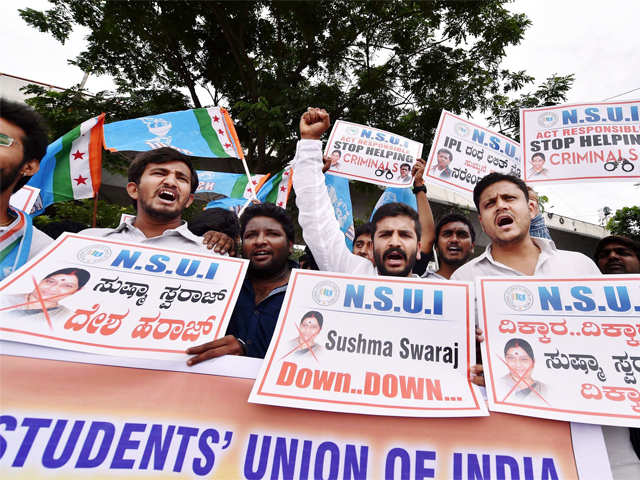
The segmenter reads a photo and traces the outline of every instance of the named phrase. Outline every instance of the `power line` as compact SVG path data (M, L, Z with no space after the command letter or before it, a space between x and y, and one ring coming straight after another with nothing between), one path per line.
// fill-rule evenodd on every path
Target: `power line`
M603 102L606 101L622 96L640 89L640 87L638 87L626 92L604 99Z

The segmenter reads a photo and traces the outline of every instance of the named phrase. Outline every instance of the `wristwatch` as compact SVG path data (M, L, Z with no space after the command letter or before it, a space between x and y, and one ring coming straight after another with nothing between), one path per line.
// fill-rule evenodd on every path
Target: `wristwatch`
M424 192L425 194L427 193L427 189L425 185L421 185L421 186L412 187L414 188L412 190L414 194L418 194L420 192Z

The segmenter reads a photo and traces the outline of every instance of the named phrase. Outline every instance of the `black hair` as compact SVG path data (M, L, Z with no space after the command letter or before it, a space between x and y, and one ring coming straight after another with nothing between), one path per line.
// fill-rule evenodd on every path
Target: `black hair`
M531 359L533 361L535 361L534 354L532 348L529 343L525 340L518 338L511 338L505 345L504 351L505 358L509 349L519 347L523 349Z
M8 100L4 98L0 97L0 117L23 130L26 135L20 139L23 146L23 158L20 166L29 161L36 159L39 163L46 153L48 142L47 131L44 120L35 110L24 104ZM24 186L30 178L30 176L23 176L15 186L13 192L15 192Z
M630 238L622 236L613 235L601 239L598 243L595 250L594 255L594 259L597 264L600 255L603 249L608 245L612 243L618 243L632 250L638 259L640 260L640 243Z
M338 150L333 150L331 153L332 156L334 153L338 153L338 156L341 157L341 152Z
M410 169L411 169L411 164L407 163L402 163L400 167L401 168L406 166L407 167Z
M253 204L246 208L240 217L240 231L241 237L243 237L248 223L252 218L260 216L272 218L280 223L289 241L293 243L294 241L294 228L292 220L284 209L272 203L261 203L257 204Z
M454 222L461 222L465 224L468 228L471 236L472 243L475 243L475 236L476 236L474 228L470 220L464 215L456 213L450 213L441 218L436 226L435 231L435 235L436 243L439 236L441 230L446 224Z
M368 235L372 237L373 236L374 228L373 224L371 222L367 222L362 224L355 228L354 241L355 242L358 238L359 236L364 235Z
M536 152L531 156L531 160L532 159L537 156L541 157L543 161L546 161L545 155L541 152Z
M473 200L478 212L480 212L479 201L481 195L484 190L495 183L502 181L507 181L516 185L523 193L527 202L529 201L529 195L526 184L519 178L512 175L509 175L497 172L492 172L481 179L476 185L473 192Z
M307 318L314 317L317 321L320 328L322 328L323 324L323 317L321 313L317 311L308 311L302 318L300 322L300 325Z
M445 148L442 148L437 151L437 154L444 153L448 155L449 156L449 160L452 161L453 159L453 155L451 151Z
M88 281L90 277L89 272L83 269L73 267L71 268L66 268L60 269L51 273L47 275L44 279L49 278L56 275L74 275L78 280L78 289L81 289Z
M314 270L318 272L319 268L311 251L308 246L306 246L303 253L299 258L298 261L300 268L310 270Z
M190 181L191 185L191 193L194 194L199 184L197 172L194 168L190 158L177 150L170 147L159 148L137 154L129 167L128 172L128 181L139 185L140 180L145 169L148 164L162 164L177 161L185 163L188 167L190 171L191 177Z
M414 222L415 233L419 242L421 238L421 228L418 213L410 206L406 204L398 202L391 202L383 205L376 210L371 220L371 224L373 225L373 234L374 236L377 229L377 223L387 217L406 216L411 218Z
M201 236L211 230L223 233L229 236L235 241L240 233L240 226L238 217L235 212L222 208L211 208L205 210L187 225L189 229L194 235Z

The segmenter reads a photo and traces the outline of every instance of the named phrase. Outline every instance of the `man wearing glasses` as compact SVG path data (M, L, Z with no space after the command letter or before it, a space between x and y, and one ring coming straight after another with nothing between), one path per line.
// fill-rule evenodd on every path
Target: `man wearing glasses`
M47 135L41 117L28 106L0 98L0 280L21 266L53 240L47 235L33 227L30 216L8 205L11 195L25 185L31 176L38 171L41 158L45 155L48 142Z

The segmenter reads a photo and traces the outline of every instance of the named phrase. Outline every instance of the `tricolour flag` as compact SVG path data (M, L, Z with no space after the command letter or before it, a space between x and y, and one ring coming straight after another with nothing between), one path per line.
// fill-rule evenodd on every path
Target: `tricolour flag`
M223 195L234 198L250 198L249 187L251 185L257 191L267 179L268 174L264 175L260 174L251 176L251 184L245 174L239 174L198 170L197 172L199 184L195 194L204 193L214 193Z
M187 155L214 158L244 158L243 152L238 139L233 122L226 109L219 107L211 107L172 112L168 112L139 118L120 121L107 124L104 128L105 134L105 147L112 151L146 151L164 147L171 147Z
M273 203L285 209L292 186L292 173L293 171L291 167L285 167L285 168L267 180L258 191L257 197L260 202L266 202Z
M46 156L40 161L40 170L29 180L28 185L40 189L40 196L42 200L42 207L32 214L37 215L43 212L50 204L69 200L90 198L94 197L100 187L101 179L104 113L97 117L87 120L48 146Z

